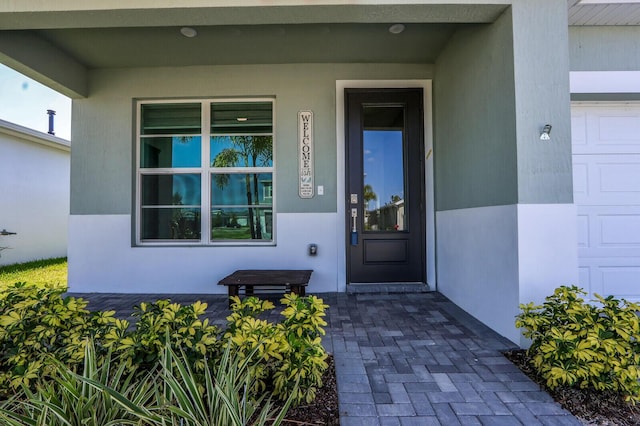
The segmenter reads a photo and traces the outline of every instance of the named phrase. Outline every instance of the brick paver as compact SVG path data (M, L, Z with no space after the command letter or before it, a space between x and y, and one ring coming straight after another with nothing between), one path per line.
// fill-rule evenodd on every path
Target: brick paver
M501 355L501 351L513 348L514 344L501 337L466 313L438 292L405 294L361 294L351 295L335 293L318 295L329 305L327 334L323 340L326 349L333 354L336 367L341 421L341 426L431 425L581 425L578 420L560 407L554 400ZM209 305L208 314L214 324L223 326L228 312L226 297L218 295L161 295L81 294L90 301L89 309L116 309L119 314L129 314L134 303L168 297L178 303L190 303L196 300L206 301Z

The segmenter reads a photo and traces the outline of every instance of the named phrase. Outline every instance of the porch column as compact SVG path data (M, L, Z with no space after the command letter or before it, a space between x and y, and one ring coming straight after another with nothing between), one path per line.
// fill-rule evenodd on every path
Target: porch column
M437 60L434 84L437 254L438 258L438 289L461 307L512 341L526 346L513 322L520 303L539 302L558 285L577 283L576 222L572 196L567 8L564 0L517 0L492 24L459 30ZM546 123L552 126L550 140L540 140L540 134Z

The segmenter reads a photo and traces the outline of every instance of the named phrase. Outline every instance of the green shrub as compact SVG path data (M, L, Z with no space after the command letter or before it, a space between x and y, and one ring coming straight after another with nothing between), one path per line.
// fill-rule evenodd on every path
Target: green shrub
M228 325L225 335L235 351L241 355L257 350L258 357L251 367L252 374L257 378L255 392L270 388L274 395L282 400L287 400L293 393L293 404L297 405L304 401L311 402L315 397L317 389L322 385L322 375L327 367L326 359L327 355L321 344L321 336L325 334L322 327L327 324L323 319L327 307L322 300L314 296L300 297L294 294L288 294L281 301L286 307L281 314L286 318L280 323L274 324L258 318L261 313L274 307L271 302L262 301L255 297L249 297L241 301L236 297L232 306L232 314L227 317Z
M133 331L128 330L129 325L128 321L117 321L105 338L105 345L128 359L131 366L155 364L167 342L175 349L180 348L196 371L203 371L205 355L214 359L219 352L221 345L217 338L219 332L218 328L210 324L208 319L201 319L207 308L207 304L198 301L191 305L185 306L165 300L159 300L153 303L142 303L134 308L133 316L138 318Z
M288 307L281 312L285 319L278 327L286 339L288 351L283 355L283 359L274 376L274 394L282 398L287 398L291 392L296 393L294 386L294 380L296 383L297 392L294 398L295 403L305 402L309 403L314 400L318 388L322 387L322 375L328 366L326 362L327 355L321 343L321 336L325 334L323 327L327 325L323 318L327 307L322 300L314 296L300 297L294 294L288 294L280 301Z
M115 321L113 317L115 311L91 312L86 309L87 304L86 300L70 297L62 298L63 289L52 287L40 287L23 283L17 283L8 287L0 293L0 393L10 387L18 387L23 383L27 385L41 373L51 354L60 361L70 366L78 365L83 361L87 338L91 337L99 341L108 333Z
M93 312L86 309L88 302L82 299L61 296L65 290L52 287L40 287L19 283L0 292L0 395L7 395L23 385L34 390L34 381L43 375L47 377L56 367L54 359L74 371L80 368L85 356L87 341L94 341L97 367L101 367L111 353L118 358L129 374L155 365L167 346L176 351L183 353L186 361L195 374L205 374L208 359L214 366L219 362L222 351L227 347L241 358L252 359L246 366L252 376L250 392L257 396L267 389L284 402L293 394L292 403L311 402L315 397L316 391L322 384L322 375L327 366L326 361L327 355L321 343L326 305L315 296L303 297L289 295L282 299L285 308L282 314L284 318L279 324L260 319L261 314L274 308L273 303L250 297L242 301L236 299L229 316L227 328L219 341L220 330L201 317L206 313L207 304L199 302L186 306L164 300L134 306L135 327L128 321L114 318L115 311Z
M517 316L516 327L524 329L523 335L533 341L528 353L532 359L533 365L552 390L562 385L584 388L590 387L599 390L610 390L622 393L628 401L640 402L640 323L639 319L640 305L611 297L604 298L598 295L596 304L586 304L581 296L587 293L575 286L563 286L556 289L553 295L549 296L541 306L530 304L520 306L522 313Z

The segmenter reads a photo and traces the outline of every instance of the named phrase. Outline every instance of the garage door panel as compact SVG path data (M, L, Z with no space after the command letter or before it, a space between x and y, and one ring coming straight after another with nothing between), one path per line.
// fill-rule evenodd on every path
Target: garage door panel
M600 222L601 236L601 242L603 246L612 246L616 247L625 246L640 248L640 215L623 215L617 214L615 215L603 215L597 216Z
M573 171L574 197L579 195L582 199L588 197L589 192L588 169L588 164L584 163L579 163L574 159Z
M591 268L586 265L580 265L578 271L578 277L579 281L578 285L582 288L588 291L592 291L593 286L591 278Z
M601 274L603 291L604 295L616 295L620 297L631 298L639 298L640 284L640 264L637 266L619 266L621 267L610 266L600 267L597 271Z
M619 159L612 159L611 162L602 162L598 163L599 181L599 185L598 189L602 192L616 192L621 193L636 192L640 198L640 155L639 158ZM627 196L632 196L632 194L624 194Z
M586 113L584 110L578 111L572 108L571 120L572 142L575 151L576 148L583 149L587 146L586 127Z
M589 292L590 294L597 293L603 296L613 295L635 301L640 300L640 264L636 260L636 265L628 265L635 260L631 259L621 259L614 263L618 263L621 265L610 265L610 259L591 259L587 265L582 261L579 270L579 286Z
M574 174L574 202L579 205L640 205L640 154L590 155L574 154L573 160Z
M640 256L640 206L626 206L622 208L618 206L578 206L578 216L577 220L578 230L578 247L581 256Z
M572 105L572 131L574 198L577 208L578 249L579 265L579 285L589 292L625 298L629 300L640 300L640 104L589 104Z
M581 154L620 153L640 153L640 112L637 106L573 106L572 111L572 140L574 153Z
M589 240L590 232L590 218L588 214L578 214L578 248L589 248L590 244L590 238Z

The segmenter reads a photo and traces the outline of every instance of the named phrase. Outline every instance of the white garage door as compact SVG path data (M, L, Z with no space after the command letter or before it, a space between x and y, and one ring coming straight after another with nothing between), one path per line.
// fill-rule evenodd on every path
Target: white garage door
M594 104L574 103L572 107L572 127L574 199L578 211L579 283L585 290L602 295L613 295L636 301L640 300L640 104Z

